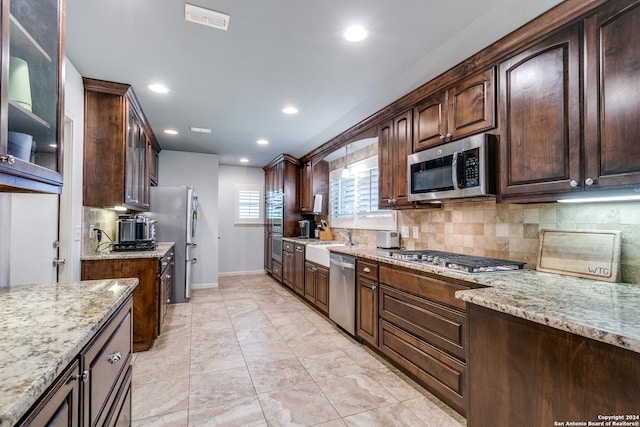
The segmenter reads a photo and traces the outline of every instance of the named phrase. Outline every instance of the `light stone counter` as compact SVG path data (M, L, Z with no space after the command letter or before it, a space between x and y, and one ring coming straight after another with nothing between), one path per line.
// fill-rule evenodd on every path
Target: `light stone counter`
M350 249L345 247L331 247L329 251L347 254L463 281L480 288L456 292L456 297L464 301L599 341L607 343L640 353L640 285L620 283L612 283L530 270L507 271L490 273L466 273L428 265L417 262L397 260L388 257L388 250L354 246Z
M138 283L136 278L19 286L0 290L0 427L13 426L29 409L64 370L102 326L134 290Z
M123 259L142 258L160 258L166 254L174 245L174 242L156 242L156 250L142 251L105 252L80 256L82 261L89 260Z

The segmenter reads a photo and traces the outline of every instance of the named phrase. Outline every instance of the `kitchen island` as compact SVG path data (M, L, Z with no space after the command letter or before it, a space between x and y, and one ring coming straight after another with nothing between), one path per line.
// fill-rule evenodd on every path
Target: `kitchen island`
M130 297L138 282L135 278L113 280L102 280L22 286L0 289L0 337L0 427L15 425L47 391L65 371L70 364L77 363L79 355L105 326L130 301ZM129 358L122 361L129 364Z

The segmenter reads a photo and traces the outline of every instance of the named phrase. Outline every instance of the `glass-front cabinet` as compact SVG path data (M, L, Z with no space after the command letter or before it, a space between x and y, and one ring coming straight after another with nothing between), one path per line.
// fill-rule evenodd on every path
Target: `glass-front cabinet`
M0 191L30 191L60 193L62 182L62 138L63 96L62 92L63 23L64 0L1 0L1 49L0 108Z

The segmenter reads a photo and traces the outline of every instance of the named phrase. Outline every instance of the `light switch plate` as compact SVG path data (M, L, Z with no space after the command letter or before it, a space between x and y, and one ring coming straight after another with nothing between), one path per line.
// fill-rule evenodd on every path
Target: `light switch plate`
M414 239L418 239L419 237L419 227L415 226L414 225L412 232L413 230L413 237Z
M401 237L405 238L409 238L409 227L407 226L402 226L401 229Z
M74 231L74 240L76 241L80 241L81 239L81 226L75 226Z

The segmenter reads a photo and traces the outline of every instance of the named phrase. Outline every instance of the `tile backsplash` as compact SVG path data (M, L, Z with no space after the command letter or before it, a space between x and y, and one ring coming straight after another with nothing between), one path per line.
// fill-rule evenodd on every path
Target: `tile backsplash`
M621 267L623 282L640 284L640 202L625 203L577 204L546 203L542 204L498 204L494 201L445 203L442 208L433 210L419 209L398 211L398 231L403 225L408 227L410 237L401 239L401 245L408 249L429 249L508 259L526 262L526 268L535 269L539 250L539 230L544 229L589 230L620 230L622 234ZM354 230L354 241L368 245L375 246L375 232L368 230ZM419 227L419 238L413 238L412 227Z
M100 243L100 248L104 248L110 239L117 240L117 228L116 223L118 219L118 212L111 210L87 207L83 207L83 226L82 234L83 238L82 243L82 255L87 255L95 253L97 247ZM89 228L91 224L105 232L107 236L104 236L99 244L97 238L89 239Z

